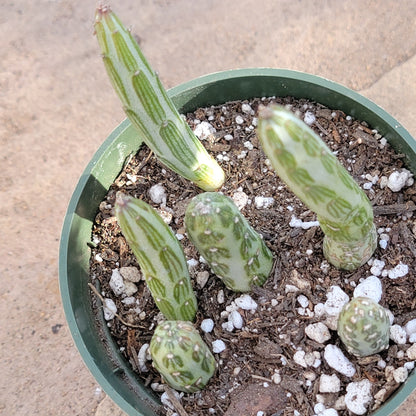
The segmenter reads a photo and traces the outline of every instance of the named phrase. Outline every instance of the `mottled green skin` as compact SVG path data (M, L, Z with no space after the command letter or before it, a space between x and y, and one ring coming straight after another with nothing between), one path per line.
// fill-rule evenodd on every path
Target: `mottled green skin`
M373 212L371 204L364 192L359 186L317 134L291 112L281 107L274 105L260 110L258 128L258 135L263 148L275 170L279 176L306 206L316 213L321 227L325 235L323 248L326 259L337 267L348 270L354 270L363 264L372 256L377 244L377 236L375 226L373 222Z
M187 320L192 321L195 317L197 309L197 302L192 287L185 257L180 244L170 228L153 208L143 201L118 192L116 197L115 212L117 220L122 232L139 263L147 284L151 292L157 306L166 318L172 320Z
M390 321L387 312L384 308L371 299L364 297L358 297L353 299L343 307L338 319L337 331L343 343L351 354L362 357L375 354L389 347Z
M218 189L224 183L224 172L215 160L209 154L181 116L168 96L157 75L147 62L134 38L117 17L108 7L101 7L97 9L95 21L95 30L107 72L114 88L122 102L125 113L131 122L137 129L142 140L148 145L163 164L182 176L192 181L204 190L211 191Z
M231 199L219 193L207 192L197 195L188 205L185 216L185 222L187 233L191 240L217 276L221 279L229 289L238 292L247 292L251 290L252 285L262 285L268 277L273 265L273 259L272 254L258 233L257 234L238 209Z
M160 373L168 384L176 390L192 393L198 391L204 387L215 372L216 364L214 357L198 332L190 322L178 321L166 321L159 324L156 329L150 343L150 353L153 360L153 365Z

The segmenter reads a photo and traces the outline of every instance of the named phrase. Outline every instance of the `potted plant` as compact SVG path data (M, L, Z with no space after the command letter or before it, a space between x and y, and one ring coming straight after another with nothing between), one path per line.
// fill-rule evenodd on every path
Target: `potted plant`
M142 126L134 112L131 95L124 93L119 77L120 70L107 60L107 67L118 91L125 96L124 104L126 112L135 123L135 127L127 120L120 124L101 146L84 172L70 202L62 233L60 253L60 283L63 302L68 322L76 344L86 364L103 388L121 408L129 414L147 416L160 414L161 406L157 396L140 381L112 338L102 315L94 312L88 287L90 254L92 226L98 209L111 185L119 174L130 155L137 152L142 144L141 137L149 140L156 134L158 123L164 123L156 117L149 122L154 124L153 133L148 135L149 128ZM187 113L203 107L256 97L273 96L287 96L310 99L364 121L383 135L397 152L406 155L406 166L416 173L416 148L413 140L403 127L387 113L363 97L337 84L311 75L285 70L263 69L246 69L213 74L188 82L169 91L168 95L180 113ZM217 164L207 157L207 176L195 176L195 171L189 172L178 166L175 159L163 159L165 165L174 169L179 169L181 174L209 191L220 188L223 178ZM398 407L416 386L416 375L412 373L395 395L372 414L376 416L388 416ZM190 132L185 129L190 138L187 147L195 146L188 159L192 161L193 155L200 151L206 156L199 143L194 141ZM192 317L195 312L193 305L183 317ZM367 314L373 305L360 304ZM126 66L133 64L127 52ZM205 179L213 177L216 181L207 184ZM167 135L173 129L166 125ZM169 150L175 158L175 147ZM120 197L120 205L128 203ZM145 104L152 106L153 102L149 100ZM163 88L159 84L160 92L163 96ZM158 147L156 143L154 147L156 154ZM348 310L343 315L348 316Z

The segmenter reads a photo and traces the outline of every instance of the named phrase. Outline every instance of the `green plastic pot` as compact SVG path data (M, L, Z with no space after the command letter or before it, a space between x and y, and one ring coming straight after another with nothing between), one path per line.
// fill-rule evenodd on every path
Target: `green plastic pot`
M70 201L63 227L60 246L59 273L61 294L67 321L75 343L86 365L103 389L121 409L131 416L156 416L160 403L150 389L144 387L122 355L106 330L105 322L94 314L88 284L88 275L92 224L100 203L114 180L120 172L127 158L139 149L141 142L128 120L124 120L109 136L95 154L83 173ZM220 104L234 100L266 96L293 96L297 98L307 98L323 104L332 109L339 109L356 118L365 121L380 132L398 152L406 155L408 168L416 174L416 143L407 131L391 116L372 102L353 91L331 81L307 74L288 70L266 69L245 69L216 73L193 80L171 89L169 93L179 111L184 113L192 111L199 107ZM416 387L416 374L414 371L397 392L372 416L389 416L400 406Z

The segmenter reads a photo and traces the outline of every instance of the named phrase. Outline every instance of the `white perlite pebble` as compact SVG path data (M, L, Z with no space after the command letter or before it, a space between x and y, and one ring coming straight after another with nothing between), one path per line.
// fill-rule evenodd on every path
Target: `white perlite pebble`
M394 192L399 192L402 188L406 186L410 186L413 182L412 173L406 169L402 169L399 173L399 171L395 171L391 173L388 179L387 183L387 187L388 187Z
M254 201L256 209L266 209L272 206L274 202L274 198L272 197L270 197L256 196Z
M403 328L399 325L395 324L390 327L390 339L394 342L399 345L402 345L406 343L407 334L406 333L405 329Z
M124 295L128 297L131 296L138 291L138 289L136 285L132 282L126 280L125 282L124 280L124 285L125 287L123 296Z
M385 308L385 310L389 318L390 324L390 325L394 325L393 324L395 318L393 314L390 310Z
M161 204L166 205L167 196L166 193L165 189L161 184L157 184L152 186L149 190L149 196L154 203L157 204Z
M315 116L312 112L308 111L306 111L306 113L304 115L304 121L307 125L311 125L316 121L316 117Z
M297 364L305 368L307 368L307 365L305 359L305 352L301 350L299 351L298 351L294 354L293 359Z
M223 352L226 348L226 347L225 343L221 340L216 340L212 342L212 349L214 353L219 353Z
M416 343L411 346L411 347L407 349L406 353L407 357L411 360L416 360Z
M319 343L324 343L330 339L331 335L328 328L324 323L320 322L312 324L309 324L305 329L305 334L311 339Z
M322 403L317 403L314 407L314 413L315 411L316 415L318 415L322 414L322 412L326 409L324 404Z
M393 371L393 376L394 380L398 383L402 383L405 382L408 376L408 370L404 367L399 367Z
M314 366L312 367L317 368L320 366L321 362L320 357L320 353L316 351L312 352L305 353L303 350L299 350L294 354L293 359L297 364L305 368L309 366Z
M198 272L196 276L196 281L200 288L203 288L206 284L209 278L209 272L207 271L200 271L202 272Z
M409 321L405 324L405 330L408 336L410 336L416 333L416 319L413 319Z
M117 313L117 308L113 300L109 298L105 298L104 301L104 308L103 306L104 316L105 320L110 320L114 318L116 313Z
M205 140L207 137L216 132L216 129L209 123L205 121L204 121L199 124L195 127L194 134L201 140Z
M309 306L309 302L308 298L304 295L299 295L297 298L297 302L302 306L300 307L307 308Z
M387 186L388 180L389 179L385 176L382 176L380 179L379 185L381 189L383 189Z
M202 321L200 326L202 331L206 333L209 333L213 330L214 326L214 322L212 319L208 318L209 319L205 319Z
M408 274L408 265L401 263L400 262L397 266L392 269L388 271L388 277L391 279L396 279L400 277L403 277Z
M325 307L323 303L319 303L314 306L314 313L317 318L324 317L326 312L325 311Z
M286 285L285 286L285 293L295 293L299 291L300 290L297 286L288 284Z
M274 374L271 377L272 380L274 384L278 384L280 383L282 379L281 380L281 376L278 370L275 370Z
M315 416L338 416L338 413L336 409L330 408L327 409L323 403L317 403L314 407Z
M232 324L235 329L241 329L243 326L243 318L239 312L235 310L231 312L228 318L228 319Z
M374 259L370 272L375 276L380 276L385 265L385 262L381 260L375 259Z
M367 378L358 382L353 382L348 384L346 388L347 392L345 396L345 403L348 409L353 413L357 415L363 415L367 412L367 407L370 403L372 399L371 392L371 383Z
M149 345L150 344L147 343L143 344L138 353L137 358L138 358L139 370L142 372L148 372L148 369L146 365L146 361L147 361L149 357L148 356Z
M235 122L238 124L243 124L244 122L244 118L242 116L238 115L237 115L235 119Z
M346 409L345 402L345 396L341 396L335 401L334 406L334 408L341 411Z
M114 269L113 271L112 269L112 274L109 283L110 287L116 296L119 296L123 294L125 290L125 286L122 275L121 274L119 270L120 269Z
M222 327L224 331L231 332L234 330L234 327L232 322L228 320L228 321L225 322L221 324L221 328Z
M386 249L388 244L388 241L386 240L380 239L379 241L379 245L382 249Z
M172 211L166 207L164 203L163 204L162 202L161 207L165 207L163 208L157 209L158 214L160 215L164 222L168 225L172 222L173 216Z
M322 393L336 393L340 391L340 380L335 374L331 375L322 374L320 378L319 387L319 391Z
M411 362L406 362L404 365L404 367L409 371L407 372L411 372L415 367L415 362L413 361L409 361Z
M232 199L233 201L239 210L243 209L247 204L249 199L247 194L245 192L241 191L237 191L233 194Z
M243 295L235 299L235 304L240 308L244 310L256 310L258 306L256 302L252 299L250 295L246 294Z
M330 344L325 347L324 354L324 358L328 365L335 370L344 375L348 377L353 377L356 371L354 366L347 358L343 353L340 348L334 345Z
M251 104L246 103L243 103L241 108L243 113L248 114L252 114L250 115L254 114L254 111L250 105Z
M122 299L122 303L126 305L132 305L136 303L136 301L135 297L131 296L129 297L125 297L127 298Z
M383 290L381 281L378 277L374 276L369 276L355 288L353 295L355 297L365 297L369 298L373 300L377 303L381 300Z
M190 258L192 259L187 260L187 262L189 269L192 269L196 267L196 265L197 267L199 263L196 259Z
M119 269L120 273L124 279L129 281L135 283L139 282L142 278L142 276L138 268L133 266L129 266L125 267L122 267Z
M245 141L243 145L245 145L243 146L249 150L253 150L254 148L253 144L249 141Z
M300 219L297 218L293 215L289 224L290 227L295 228L300 228L305 229L305 230L310 228L319 226L319 221L314 221L304 222Z
M349 296L338 286L331 286L329 290L326 295L327 296L327 300L324 305L324 308L327 315L332 316L338 316L342 308L349 300Z

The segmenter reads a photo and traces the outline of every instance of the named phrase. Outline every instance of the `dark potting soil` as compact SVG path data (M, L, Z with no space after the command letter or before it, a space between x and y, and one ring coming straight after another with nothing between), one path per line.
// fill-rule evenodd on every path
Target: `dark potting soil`
M415 241L416 227L412 214L416 207L416 185L406 186L397 193L383 185L383 178L405 167L405 156L395 152L378 133L365 123L356 120L343 113L306 100L287 98L258 99L199 109L186 117L192 129L205 120L217 130L202 142L224 168L227 179L220 191L243 204L241 211L275 254L275 267L263 287L255 287L250 295L258 306L255 311L239 310L244 322L242 329L226 330L222 326L227 320L226 308L241 295L231 292L211 272L187 237L183 222L186 206L193 197L202 191L191 183L163 167L145 145L130 159L101 204L93 229L95 247L92 251L90 275L93 284L100 287L101 297L113 299L117 307L117 315L107 323L114 340L141 380L160 395L164 390L161 377L151 366L151 361L142 362L138 355L144 344L149 343L155 327L162 319L143 280L135 283L137 291L130 296L114 294L109 284L113 269L124 267L139 267L118 227L113 211L116 192L121 190L151 204L164 216L180 239L187 259L194 259L190 271L199 307L195 325L199 330L202 320L210 318L215 323L211 333L200 332L209 347L214 340L223 340L226 348L215 356L219 369L202 392L181 395L174 404L175 410L165 409L163 414L247 416L261 414L268 415L313 415L315 403L321 402L328 408L336 408L340 416L350 415L342 399L350 382L369 379L373 398L368 408L368 414L380 406L400 385L391 372L409 361L405 352L412 344L397 344L391 340L389 349L365 358L359 358L347 353L334 330L330 330L331 338L325 344L316 342L305 335L305 326L326 319L314 313L315 305L326 302L326 295L331 286L337 285L351 297L356 286L371 274L371 264L366 264L354 272L341 271L328 264L322 254L323 234L319 227L303 228L289 225L294 217L305 223L316 220L315 214L307 209L283 184L269 165L256 137L255 120L259 104L274 102L289 106L303 118L313 114L315 119L311 126L324 140L355 179L364 189L374 207L376 229L387 244L386 248L378 247L372 258L386 262L383 270L391 270L401 263L408 266L408 274L394 279L381 273L383 293L380 303L394 314L394 324L403 325L416 317ZM323 356L325 345L330 343L340 347L357 370L353 378L346 377L329 367ZM323 393L318 390L321 374L336 374L341 383L339 392ZM160 183L166 191L166 204L156 204L149 198L149 188ZM315 354L316 360L305 367L292 360L298 350ZM258 196L275 198L271 206L262 209L255 201ZM97 293L91 292L97 313L103 314Z

